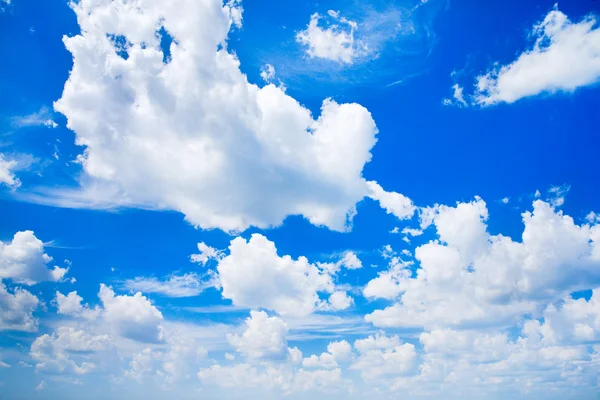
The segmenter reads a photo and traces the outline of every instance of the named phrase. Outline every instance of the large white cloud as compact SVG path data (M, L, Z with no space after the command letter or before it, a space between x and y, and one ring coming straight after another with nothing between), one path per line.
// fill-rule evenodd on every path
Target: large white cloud
M38 326L38 320L32 316L34 311L38 306L40 300L34 295L27 291L20 288L15 288L12 294L8 291L4 283L0 281L0 330L32 331L36 331Z
M36 237L32 231L23 231L16 233L10 243L5 243L0 241L0 278L5 279L11 279L16 282L24 284L31 285L41 281L58 281L62 279L69 269L56 266L52 269L47 269L47 264L52 261L51 257L44 253L44 244Z
M544 93L565 92L572 92L579 88L600 82L600 30L597 26L596 16L590 15L575 23L570 21L564 13L555 8L548 13L542 21L535 25L531 34L535 41L533 47L521 53L515 61L506 65L497 65L490 71L477 78L474 102L483 105L489 105L503 102L512 103L522 98Z
M319 118L314 119L309 111L279 88L269 85L261 88L249 83L239 68L239 61L225 46L231 25L241 25L241 8L237 2L178 0L174 1L146 0L137 3L85 0L72 4L82 33L63 40L73 56L74 64L62 96L55 104L55 109L68 117L68 127L76 133L76 143L86 147L79 159L84 169L80 190L53 190L37 200L67 205L94 207L133 206L178 210L193 224L205 228L240 230L252 225L262 227L280 224L287 215L303 215L313 223L338 230L346 230L349 212L369 191L361 174L365 163L369 161L377 130L369 112L358 104L338 104L332 100L324 100ZM160 27L174 39L168 50L168 62L163 62Z
M252 308L265 308L286 316L305 316L317 310L344 309L352 305L352 299L344 292L336 290L332 273L336 272L342 267L353 269L359 267L358 259L346 253L338 263L310 263L304 256L294 260L289 255L279 256L275 244L260 234L253 234L249 240L239 237L231 241L228 255L220 260L217 267L223 297L231 300L237 306ZM328 303L321 296L331 294Z

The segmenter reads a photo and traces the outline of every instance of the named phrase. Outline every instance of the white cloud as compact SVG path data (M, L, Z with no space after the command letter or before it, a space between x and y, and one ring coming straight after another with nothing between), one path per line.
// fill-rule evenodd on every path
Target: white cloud
M251 308L264 308L275 311L282 315L300 316L309 314L316 310L323 302L318 293L333 293L334 289L333 280L329 273L318 265L312 264L304 257L299 257L296 261L287 255L279 257L275 244L260 234L253 234L249 241L239 237L232 240L229 249L230 254L219 261L217 268L224 298L231 299L234 305Z
M45 334L37 338L31 345L30 354L35 361L37 370L61 373L65 372L80 375L88 374L94 370L96 366L94 363L87 361L85 355L91 353L98 353L106 350L110 344L110 338L106 335L92 335L85 331L70 327L58 327L55 332L50 335ZM83 359L78 363L72 358Z
M162 313L150 303L150 301L139 292L132 296L120 295L115 295L113 289L102 284L98 295L103 305L102 316L103 321L115 328L122 336L141 341L151 342L163 341L161 321L163 321Z
M520 243L501 235L491 235L486 231L487 208L482 199L467 203L459 203L456 207L434 206L433 220L441 243L433 241L417 248L414 256L421 264L415 277L401 278L402 293L399 302L383 310L378 310L366 316L367 320L378 326L412 326L441 327L480 324L506 324L541 308L547 301L565 296L572 291L585 289L600 281L600 225L576 225L572 218L555 209L547 203L537 199L533 204L533 211L521 214L525 226Z
M59 314L85 319L91 321L96 321L102 325L103 329L107 329L112 334L116 334L123 337L146 343L156 343L164 341L162 324L163 320L162 313L145 297L139 292L131 296L125 295L116 295L112 288L101 283L98 296L102 304L92 308L87 305L82 305L82 298L75 292L71 292L66 296L58 292L56 294L56 302Z
M377 277L369 281L362 291L364 297L374 299L378 298L392 300L397 298L402 292L406 290L406 281L412 274L410 267L413 262L404 262L394 256L390 261L388 270L379 273Z
M380 378L385 378L413 373L417 366L417 354L414 345L407 343L403 343L397 336L389 337L381 334L363 339L355 340L354 347L359 351L360 355L349 368L361 371L362 377L366 380L372 380Z
M12 367L8 364L0 360L0 368L10 368Z
M286 395L313 390L328 392L342 383L341 374L341 369L308 371L302 369L293 370L284 366L274 366L268 364L264 366L256 366L248 364L240 364L230 367L225 367L218 365L202 369L197 373L201 382L208 385L212 384L224 388L253 388L253 393L257 394L267 390L277 390Z
M345 361L349 360L352 354L352 349L350 344L345 339L340 341L332 342L328 344L327 350L336 360L341 361Z
M152 277L137 277L134 279L126 280L123 284L124 288L134 291L139 291L145 293L154 293L161 294L167 297L192 297L198 295L208 288L215 287L218 283L215 277L209 275L209 279L204 279L196 273L187 273L181 276L173 275L166 279L162 280Z
M47 269L47 264L52 261L51 257L44 253L44 244L36 237L32 231L23 231L16 233L10 243L5 243L0 241L0 278L5 279L11 279L16 282L28 285L32 285L38 282L45 281L61 281L69 269L56 266L52 269Z
M332 23L325 29L319 26L319 22L326 18L318 13L311 15L309 24L306 29L300 32L296 36L296 41L306 47L306 54L312 58L320 58L342 63L350 64L366 50L365 44L357 40L355 42L354 32L357 28L356 22L339 17L339 12L335 12L330 9L329 16L336 22Z
M411 218L414 214L415 208L411 200L403 195L395 192L386 192L376 181L367 182L370 192L368 196L379 202L380 206L385 209L388 214L392 214L401 220Z
M52 119L52 114L47 107L42 107L39 111L28 115L15 117L12 118L12 125L18 128L37 126L45 126L51 128L55 128L59 125Z
M597 83L600 79L600 30L596 25L596 18L591 14L576 23L571 22L566 15L556 8L547 14L543 20L534 26L530 36L536 40L533 46L519 55L516 60L506 65L497 65L491 70L477 78L476 91L474 98L475 103L486 106L503 102L512 103L520 99L544 93L572 92L579 88Z
M47 389L47 385L45 381L41 381L36 387L35 390L38 391L42 391L46 389Z
M451 99L447 99L447 98L443 100L443 104L448 106L453 105L459 106L463 107L468 105L466 101L465 102L464 93L463 95L464 88L462 87L458 84L454 84L452 87L453 91L453 98Z
M13 160L7 160L4 155L0 152L0 184L4 184L11 188L15 188L19 187L21 183L14 173L18 163Z
M224 256L223 252L207 245L203 242L197 243L197 247L200 253L191 255L189 259L193 262L198 263L204 266L211 260L219 261Z
M60 314L84 318L90 320L95 320L99 315L101 311L99 307L91 308L86 304L82 305L83 298L78 295L76 291L71 292L66 296L57 291L55 300L57 307L57 313Z
M245 320L247 328L241 336L236 334L228 334L227 339L237 352L243 354L251 359L275 359L287 356L287 343L286 336L288 332L288 327L279 317L269 317L267 313L263 311L250 311L250 317Z
M13 294L9 293L4 283L0 281L0 310L3 310L0 314L0 330L11 330L32 332L37 330L38 324L37 319L33 317L33 312L38 306L39 302L38 298L29 292L20 288L14 289Z
M369 112L358 104L339 104L331 100L324 100L318 119L274 84L260 88L249 83L239 68L239 60L227 50L227 36L231 25L241 23L241 9L236 2L180 0L167 2L150 0L134 8L122 3L87 0L72 4L82 33L63 41L73 56L74 64L61 98L55 104L55 109L67 117L68 127L76 133L76 143L86 147L78 159L84 170L79 189L40 189L29 197L33 201L76 207L97 207L135 206L181 211L194 226L236 231L252 226L263 227L278 225L289 215L302 215L315 225L323 225L336 230L344 230L356 203L367 194L366 182L362 177L363 166L370 160L377 130ZM158 31L162 27L175 39L170 46L170 61L164 64ZM118 53L115 35L125 44ZM120 57L119 52L127 52L127 59Z
M271 83L274 80L275 76L275 68L270 64L265 64L261 69L260 75L263 80L267 83Z
M350 361L352 354L352 347L347 341L343 340L342 341L330 342L327 348L327 352L323 352L320 356L315 355L305 358L302 362L302 366L306 368L311 368L334 369L339 367L338 362L345 362Z
M353 298L348 295L346 291L336 291L331 294L328 300L328 304L323 309L331 310L335 311L344 310L348 308L354 304Z

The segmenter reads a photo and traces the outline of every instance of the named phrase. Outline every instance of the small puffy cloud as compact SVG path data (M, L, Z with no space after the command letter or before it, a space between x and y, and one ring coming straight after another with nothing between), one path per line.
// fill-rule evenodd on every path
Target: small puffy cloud
M61 281L69 269L56 266L52 269L47 269L47 264L51 262L52 258L44 253L44 244L36 237L32 231L23 231L16 233L10 243L5 243L0 241L0 278L5 279L11 279L16 282L28 285L32 285L38 282L45 281Z
M309 24L305 30L299 32L296 36L296 40L306 48L306 54L312 58L320 58L342 63L350 64L366 50L364 44L354 38L354 32L357 28L356 22L350 21L344 18L340 18L338 13L330 9L329 16L335 22L329 24L328 28L322 28L319 24L325 17L317 13L311 15Z
M224 256L223 252L207 245L203 242L199 242L197 245L199 252L190 256L190 260L193 262L198 263L204 266L211 260L220 260Z
M348 295L346 291L336 291L329 296L328 303L322 308L329 310L335 311L344 310L348 308L355 303L354 302L353 298Z
M573 22L563 13L555 7L538 23L534 26L530 36L535 40L533 46L519 55L516 60L506 65L497 65L492 69L477 78L474 103L485 106L501 103L512 103L520 99L545 93L572 92L579 88L600 82L600 30L597 26L596 17L590 14L578 22Z
M261 69L260 75L263 80L267 83L271 83L274 80L275 76L275 68L270 64L265 64Z
M204 279L196 273L188 273L180 276L174 275L162 280L152 277L137 277L134 279L126 280L123 284L124 288L134 291L138 291L146 293L155 293L174 298L185 297L193 297L198 295L208 288L213 287L219 284L213 276L209 276L208 279Z
M163 319L162 313L150 303L150 301L139 292L132 296L122 295L116 295L111 288L101 284L100 290L98 295L102 303L103 308L101 315L104 322L114 327L120 335L136 340L147 342L155 342L162 341L162 328L161 323Z
M334 293L334 284L331 275L317 264L312 264L304 257L299 257L296 261L288 255L279 257L275 244L260 234L253 234L248 241L240 237L233 239L229 247L229 255L221 259L217 267L223 297L232 300L233 304L237 306L252 308L264 308L275 311L281 315L300 316L311 314L322 304L323 300L319 297L319 293Z
M394 192L386 192L376 181L367 182L370 192L369 197L379 202L380 206L389 214L393 214L397 218L401 220L411 218L414 214L415 208L411 200L404 195Z
M15 188L19 187L21 183L20 183L19 179L15 176L14 171L17 167L17 162L13 160L7 160L4 155L0 152L0 184L4 184L11 188Z
M276 359L286 356L288 347L286 337L288 330L287 326L279 317L269 317L267 313L263 311L251 311L250 316L245 322L247 327L242 335L228 334L227 339L237 352L243 354L251 359Z
M0 368L10 368L12 367L8 364L0 360Z
M332 342L328 344L327 350L336 360L341 361L345 361L349 360L352 354L352 346L345 339L340 341Z
M82 303L83 299L78 295L76 291L70 292L66 296L57 291L56 294L55 302L57 306L57 313L59 314L80 317L90 320L95 320L101 311L99 307L92 309L87 304L83 305Z
M12 294L8 291L5 285L0 280L0 330L11 330L32 332L37 330L38 324L37 319L33 317L33 313L38 306L39 302L38 298L29 292L20 288L15 288Z
M323 353L319 356L313 355L304 359L301 365L306 368L314 368L331 369L338 368L338 364L332 354L328 353Z

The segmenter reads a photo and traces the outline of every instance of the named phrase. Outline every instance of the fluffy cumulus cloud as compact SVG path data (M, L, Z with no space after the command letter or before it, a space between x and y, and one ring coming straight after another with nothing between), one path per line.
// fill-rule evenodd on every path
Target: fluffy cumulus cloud
M51 262L52 258L44 253L44 243L36 237L32 231L23 231L16 233L10 243L5 243L0 241L0 278L5 279L11 279L15 282L30 285L43 281L60 281L64 277L69 268L62 268L55 266L51 270L46 265Z
M67 50L72 54L74 64L61 98L53 106L68 119L68 127L76 133L76 143L86 148L78 158L84 170L79 189L45 191L37 200L71 206L99 207L134 206L181 211L193 225L230 231L242 230L250 226L266 227L280 224L287 215L302 215L312 223L338 230L346 230L353 206L369 192L361 171L370 158L377 130L369 111L357 104L341 104L326 99L317 118L281 89L269 84L262 88L249 83L239 68L239 60L227 48L227 35L232 26L241 26L241 7L237 2L178 0L169 2L150 0L138 3L85 0L72 4L82 33L64 39ZM160 48L161 38L167 35L173 39L168 48Z
M38 320L32 315L39 304L39 300L36 296L25 290L20 288L15 288L12 294L8 291L4 283L0 281L0 330L30 331L36 331L38 326Z
M162 330L161 323L163 319L162 313L150 303L150 301L139 292L132 296L122 295L115 295L114 291L109 287L102 284L98 295L103 305L102 317L105 322L115 327L119 332L123 336L143 341L153 342L162 340Z
M346 253L339 263L310 263L306 257L299 257L296 261L288 255L278 256L275 244L260 234L253 234L249 240L239 237L231 241L228 255L220 260L217 267L218 275L223 297L231 300L237 306L252 308L263 308L275 311L284 316L305 316L319 309L343 309L351 306L352 300L345 292L335 291L334 276L331 274L343 266L354 268L359 267L359 261L354 254ZM329 303L323 296L329 295Z
M387 379L394 376L409 374L415 371L417 364L417 354L414 345L409 343L403 343L398 336L389 337L380 333L364 339L355 340L354 347L360 354L350 367L352 369L359 370L363 378L367 380L374 380L382 378Z
M242 335L231 334L227 335L228 342L240 353L252 359L271 358L275 358L287 355L287 343L286 336L288 332L288 327L279 317L269 317L267 313L263 311L251 311L250 316L245 322L247 327Z
M506 65L497 65L491 70L477 78L474 102L481 105L490 105L504 102L511 103L523 98L545 93L572 92L579 88L597 83L600 79L600 30L597 25L596 17L592 15L585 17L578 22L573 22L563 13L555 8L546 15L543 20L535 25L530 36L536 40L533 46L519 55L516 60ZM455 88L455 100L457 93Z
M163 341L163 315L148 299L139 292L131 296L125 295L116 295L111 287L101 284L98 296L102 304L92 308L86 304L82 304L83 299L75 292L71 292L66 296L57 292L56 296L57 312L63 315L90 320L96 320L113 333L134 340L151 343Z
M110 344L109 336L105 335L93 335L83 330L64 326L66 327L59 327L53 334L45 334L37 338L31 345L30 354L35 361L37 370L50 371L58 373L72 373L78 375L83 375L92 372L95 368L95 364L85 359L90 358L96 353L106 351Z
M392 306L367 315L367 320L379 326L416 326L435 327L509 323L528 313L539 312L541 305L574 291L585 289L600 282L600 225L577 225L574 220L544 201L536 200L533 204L533 211L522 213L524 228L521 243L505 236L488 234L485 222L489 214L483 199L477 198L469 203L460 203L455 207L435 206L431 222L435 226L439 239L418 247L415 251L415 257L421 264L414 277L408 274L398 280L400 300Z

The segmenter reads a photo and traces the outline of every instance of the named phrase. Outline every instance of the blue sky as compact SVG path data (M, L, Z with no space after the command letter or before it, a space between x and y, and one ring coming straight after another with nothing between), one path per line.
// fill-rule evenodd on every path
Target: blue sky
M435 399L596 398L600 384L600 215L597 172L600 168L597 115L600 75L599 1L507 1L499 3L454 0L402 1L222 1L94 0L66 1L0 0L0 323L0 397L19 399L134 398L431 398Z

